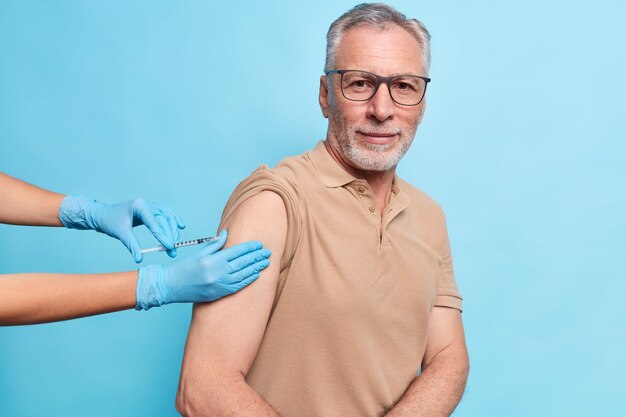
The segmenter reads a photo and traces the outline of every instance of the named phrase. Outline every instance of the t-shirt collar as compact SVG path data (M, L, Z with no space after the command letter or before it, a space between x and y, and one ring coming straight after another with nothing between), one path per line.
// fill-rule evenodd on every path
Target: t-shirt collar
M310 158L320 175L320 178L327 187L332 188L341 187L354 181L363 181L353 176L341 167L337 161L332 157L325 146L324 141L320 140L314 149L307 152ZM401 191L399 178L396 171L394 175L393 186L397 187L398 191Z
M317 170L323 183L330 188L340 187L358 179L342 168L339 164L330 154L326 148L324 141L319 141L314 149L307 152L310 158Z

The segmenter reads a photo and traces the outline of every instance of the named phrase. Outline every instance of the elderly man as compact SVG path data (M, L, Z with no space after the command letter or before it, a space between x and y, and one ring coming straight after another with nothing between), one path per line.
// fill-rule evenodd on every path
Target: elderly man
M275 260L254 284L239 293L211 304L195 306L187 342L176 406L186 416L425 416L449 416L462 396L469 369L461 316L461 300L454 278L444 216L437 203L395 175L396 166L409 147L424 113L429 59L429 34L419 21L409 20L388 5L362 4L344 14L331 25L328 35L325 75L321 77L319 99L322 112L329 122L326 140L301 156L286 158L273 169L261 167L239 185L226 205L221 226L230 230L230 244L257 238L271 249Z

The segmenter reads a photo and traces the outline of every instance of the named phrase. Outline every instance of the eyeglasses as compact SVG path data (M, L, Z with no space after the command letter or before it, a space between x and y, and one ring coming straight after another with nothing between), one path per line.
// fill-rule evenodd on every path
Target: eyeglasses
M391 98L395 103L406 106L415 106L421 103L424 97L427 86L431 79L426 77L411 75L402 75L391 77L383 77L369 72L357 70L328 70L325 75L336 73L341 75L341 90L344 97L349 100L354 101L367 101L373 97L382 83L387 85Z

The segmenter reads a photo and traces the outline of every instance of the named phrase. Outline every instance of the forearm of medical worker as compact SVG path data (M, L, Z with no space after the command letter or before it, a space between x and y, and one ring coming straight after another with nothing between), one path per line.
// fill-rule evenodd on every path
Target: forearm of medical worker
M63 226L59 218L59 208L65 196L61 194L54 193L35 186L0 172L0 223L21 225L56 226Z
M9 274L0 276L0 325L14 325L42 323L77 318L92 315L118 311L135 307L136 303L136 288L138 271L100 274L57 274L49 273Z
M450 416L458 404L464 391L469 371L469 363L460 311L451 308L435 307L429 321L429 337L423 362L421 374L415 378L401 398L386 415L392 417L425 416L433 417L438 416Z
M269 263L270 250L264 249L259 241L246 242L220 251L227 238L227 232L222 232L219 239L207 245L196 253L168 264L143 266L139 271L88 275L56 274L18 274L0 275L0 325L32 324L63 320L117 311L134 307L138 311L173 303L210 302L233 294L256 280Z
M31 226L64 226L71 229L86 230L94 230L120 240L128 249L137 263L144 259L139 242L133 232L135 226L144 225L166 249L170 257L176 257L175 243L179 240L179 230L185 227L181 218L171 209L140 198L116 204L109 204L78 195L64 195L48 191L0 172L0 223Z

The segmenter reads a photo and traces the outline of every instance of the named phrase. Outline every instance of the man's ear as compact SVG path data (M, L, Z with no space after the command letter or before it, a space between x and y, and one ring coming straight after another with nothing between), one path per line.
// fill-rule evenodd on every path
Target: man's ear
M326 76L322 75L320 78L319 97L319 102L322 113L325 118L329 118L329 113L328 109L329 105L329 93L328 89Z

